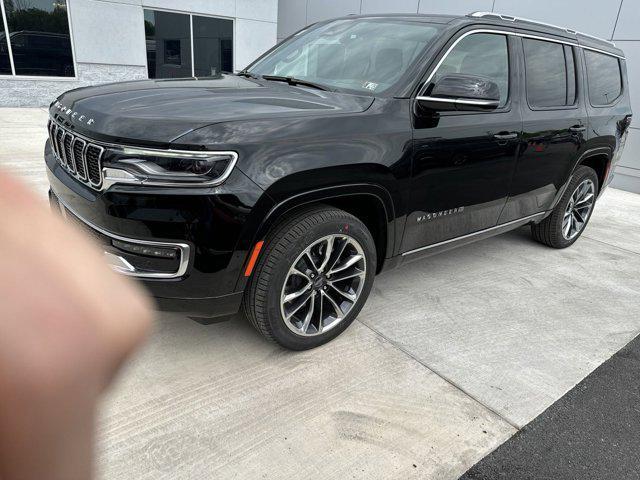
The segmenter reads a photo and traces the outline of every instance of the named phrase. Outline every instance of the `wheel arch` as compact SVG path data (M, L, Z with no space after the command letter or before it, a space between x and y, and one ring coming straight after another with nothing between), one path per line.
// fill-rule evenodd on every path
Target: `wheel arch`
M598 186L598 193L600 193L604 187L604 184L606 180L610 166L611 160L611 150L607 147L603 147L600 149L595 149L582 156L576 165L574 170L581 166L588 166L594 170L598 178L599 185Z
M283 220L297 211L320 203L342 209L355 216L365 224L374 238L377 252L377 272L381 269L386 259L393 255L395 247L395 210L393 200L387 189L377 184L365 183L354 183L305 191L290 196L275 203L261 221L253 236L251 246L266 238L271 230ZM241 290L246 286L247 277L241 276L235 290ZM246 262L251 255L248 251Z
M558 191L549 210L553 210L564 194L577 168L583 165L589 166L595 170L600 184L598 194L602 191L604 181L606 180L612 159L612 151L611 147L606 146L590 148L577 157L565 182Z

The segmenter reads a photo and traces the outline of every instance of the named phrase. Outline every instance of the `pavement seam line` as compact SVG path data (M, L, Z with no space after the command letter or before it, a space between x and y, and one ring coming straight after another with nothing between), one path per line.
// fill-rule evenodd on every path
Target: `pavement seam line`
M376 329L359 319L356 319L359 323L367 328L375 334L382 338L394 347L440 378L484 408L489 411L518 431L522 428L490 406L481 401L445 375L435 369L417 357L405 348L396 342L392 340Z
M640 255L640 252L637 252L615 245L609 243L586 235L583 235L584 238L606 245L618 250L636 255Z

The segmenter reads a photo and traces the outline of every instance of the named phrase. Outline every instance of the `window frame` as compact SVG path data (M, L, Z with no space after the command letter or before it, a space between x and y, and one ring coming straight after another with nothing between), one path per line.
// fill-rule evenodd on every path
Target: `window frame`
M514 90L518 82L515 76L516 72L515 68L517 57L511 37L515 35L515 31L505 28L485 28L472 25L470 29L455 33L448 41L445 46L444 54L439 58L432 69L427 68L425 72L429 72L425 79L419 83L422 85L417 89L417 94L413 98L424 96L433 78L446 59L461 41L467 37L477 34L490 34L501 35L506 37L508 65L508 96L505 105L494 110L482 111L444 111L439 114L443 116L470 115L483 115L499 113L506 113L511 111L514 95Z
M582 92L582 88L579 72L580 67L577 58L575 46L573 44L545 37L535 37L531 35L522 35L520 38L522 57L522 63L524 71L524 80L523 89L527 107L532 111L543 111L566 110L576 109L580 107L580 103L579 99ZM575 96L574 103L569 105L539 106L534 106L530 103L527 85L527 74L526 57L524 47L524 41L528 39L536 41L544 41L561 45L563 49L566 80L568 79L568 62L566 56L566 47L570 48L573 55L574 65L575 91ZM582 47L577 47L581 49Z
M78 74L77 63L72 26L71 15L70 0L66 0L67 20L71 47L71 51L74 70L74 76L50 76L24 75L16 74L12 48L5 8L3 0L0 0L0 14L7 41L7 48L9 55L11 70L11 74L4 74L0 73L0 80L9 80L13 79L22 80L38 80L73 81L79 80Z
M219 15L204 14L181 10L160 8L142 5L143 19L144 19L144 13L145 10L179 14L187 15L189 18L189 29L191 52L191 77L195 79L195 58L194 45L193 22L193 16L218 19L223 20L230 20L232 23L232 32L233 36L232 41L232 47L233 51L232 58L232 69L235 73L236 69L236 18ZM144 20L143 23L142 33L145 44L146 45L146 36L144 26ZM149 70L148 59L146 56L146 47L145 45L145 52L147 75Z
M537 110L564 110L581 108L582 103L580 99L584 88L588 89L588 76L586 70L586 59L584 53L587 50L610 56L618 60L622 82L622 92L612 105L594 106L589 103L593 108L610 108L619 102L623 98L627 88L627 81L623 73L621 60L627 62L624 54L613 53L594 47L580 44L578 40L559 38L543 32L534 32L504 27L488 27L478 24L474 24L451 35L442 48L444 52L440 57L437 53L434 57L438 61L431 67L432 61L426 64L422 75L416 80L412 89L411 98L415 103L417 97L423 96L437 70L449 54L462 39L475 33L493 33L521 39L528 38L553 42L569 46L574 49L574 61L577 79L576 92L576 103L572 106L538 108ZM506 104L509 108L498 109L490 111L464 112L441 112L441 115L468 115L498 113L510 111L511 97ZM517 57L523 58L522 62L518 60L518 68L524 68L524 47L520 40ZM526 83L524 87L526 99ZM519 79L518 84L522 83Z
M624 95L626 90L625 79L623 72L621 59L626 61L626 58L621 58L601 51L591 50L593 53L610 56L616 60L618 65L618 72L621 86L620 93L611 103L599 105L592 102L589 90L589 86L590 78L588 72L588 68L586 56L584 49L581 56L584 63L584 74L586 81L586 96L589 102L589 105L593 108L610 108L618 103Z

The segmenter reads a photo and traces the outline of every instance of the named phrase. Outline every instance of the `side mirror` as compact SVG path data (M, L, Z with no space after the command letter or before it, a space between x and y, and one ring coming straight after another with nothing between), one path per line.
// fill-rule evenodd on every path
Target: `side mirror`
M443 76L421 96L416 97L419 106L425 109L435 111L473 111L492 110L498 108L500 101L500 94L498 85L490 79L481 76L460 74L448 74Z

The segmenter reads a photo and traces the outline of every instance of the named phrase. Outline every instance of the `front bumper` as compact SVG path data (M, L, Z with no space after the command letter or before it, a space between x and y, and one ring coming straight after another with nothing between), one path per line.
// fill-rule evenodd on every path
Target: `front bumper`
M77 181L59 165L47 143L45 158L51 190L50 199L55 209L62 210L67 218L77 223L100 244L113 268L123 274L136 277L156 299L161 309L179 312L195 316L212 317L237 313L242 297L242 291L236 289L247 254L246 241L240 242L243 237L252 234L247 228L247 220L263 192L241 172L236 169L222 186L196 190L131 186L115 186L107 191L99 192ZM167 252L167 258L156 258L138 253L142 247L162 249ZM116 245L126 245L127 250L118 249Z
M112 269L121 274L143 279L178 279L184 277L188 270L191 248L189 244L182 242L159 242L125 237L105 230L84 219L69 206L65 203L50 189L49 198L52 209L61 213L64 218L80 227L83 231L96 240L103 250L105 259Z

